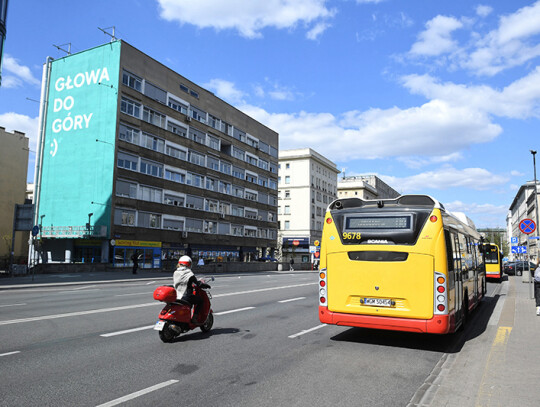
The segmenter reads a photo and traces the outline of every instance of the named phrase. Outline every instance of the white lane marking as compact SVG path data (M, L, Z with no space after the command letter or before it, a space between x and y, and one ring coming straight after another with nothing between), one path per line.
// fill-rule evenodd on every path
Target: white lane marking
M140 331L150 329L151 329L156 325L150 325L152 326L148 326L136 328L110 333L99 335L102 337L110 337L125 334Z
M126 310L137 308L159 305L163 306L161 302L155 301L156 302L135 305L131 305L119 307L101 309L97 309L86 311L82 311L62 314L50 315L20 319L10 320L4 321L0 321L0 325L6 325L19 323L30 322L55 319L68 317L85 315L94 314L117 311Z
M91 285L87 286L75 288L72 290L84 290L89 288L96 287L96 285Z
M288 336L288 338L294 339L295 338L311 332L319 329L326 326L326 324L321 324L321 325L305 330L302 331L296 334Z
M318 285L317 281L311 283L300 284L285 286L275 287L260 289L231 293L219 294L213 295L214 298L219 297L233 296L235 295L248 294L267 291L279 290L288 288L292 288L313 285Z
M217 313L214 313L214 315L218 316L242 311L254 309L256 307L244 307L246 308L242 308L233 310L225 311Z
M121 294L115 295L115 297L131 296L140 295L152 295L152 293L150 292L140 292L142 293L137 293Z
M21 303L17 304L12 304L0 305L0 308L3 307L21 306L28 305L25 303Z
M0 354L0 357L11 355L16 354L21 352L19 351L15 351L11 352Z
M74 293L78 293L80 291L75 291L78 289L72 289L74 290L70 290L60 291L54 294ZM85 293L88 292L100 291L100 289L89 289L91 290L86 290L84 291Z
M307 298L305 297L297 297L299 298L295 298L284 300L278 301L278 303L285 303L301 300Z
M145 284L148 285L155 283L155 281L151 281L147 283Z
M160 389L176 383L179 381L177 380L171 380L164 382L147 388L127 395L97 406L95 407L111 407L125 402L136 398L149 393Z

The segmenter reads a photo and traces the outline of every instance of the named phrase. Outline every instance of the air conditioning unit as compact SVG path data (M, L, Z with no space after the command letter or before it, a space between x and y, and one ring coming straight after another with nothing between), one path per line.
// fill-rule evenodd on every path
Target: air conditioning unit
M262 216L258 216L257 218L258 220L262 220L263 219Z
M186 238L188 237L188 233L187 231L183 231L181 232L182 238Z
M192 119L190 116L186 116L185 121L189 123L190 121L191 123Z

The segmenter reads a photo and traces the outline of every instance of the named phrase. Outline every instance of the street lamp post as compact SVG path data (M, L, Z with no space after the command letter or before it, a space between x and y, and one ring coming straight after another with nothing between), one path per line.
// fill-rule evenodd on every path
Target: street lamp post
M539 227L538 222L539 224L538 200L537 182L536 171L536 167L535 156L537 152L538 151L532 150L530 150L531 153L533 157L534 179L534 187L535 201L536 235L537 238L539 237ZM536 258L538 261L540 255L539 250L539 243L538 239L537 239L536 246Z

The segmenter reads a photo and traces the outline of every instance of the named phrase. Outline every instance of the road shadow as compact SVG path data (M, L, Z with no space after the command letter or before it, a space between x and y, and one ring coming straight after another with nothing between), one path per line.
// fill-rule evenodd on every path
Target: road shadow
M334 341L342 341L356 343L361 343L401 348L448 353L456 353L460 352L466 342L475 338L481 335L486 331L489 320L501 295L486 297L480 302L478 307L469 315L469 318L464 328L455 333L443 335L417 333L383 330L364 328L351 328L331 338Z
M204 340L209 338L213 336L223 335L236 334L241 331L237 328L217 328L211 330L208 332L203 332L199 330L194 330L180 335L174 339L171 343L184 342L182 341Z

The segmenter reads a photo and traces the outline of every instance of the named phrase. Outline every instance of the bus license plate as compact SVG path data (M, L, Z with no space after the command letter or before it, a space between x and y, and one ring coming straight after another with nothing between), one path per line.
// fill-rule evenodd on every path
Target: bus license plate
M392 300L390 299L376 298L364 298L364 305L374 306L385 307L391 307L392 305Z
M162 331L165 324L165 322L163 321L159 321L155 324L154 329L155 330Z

